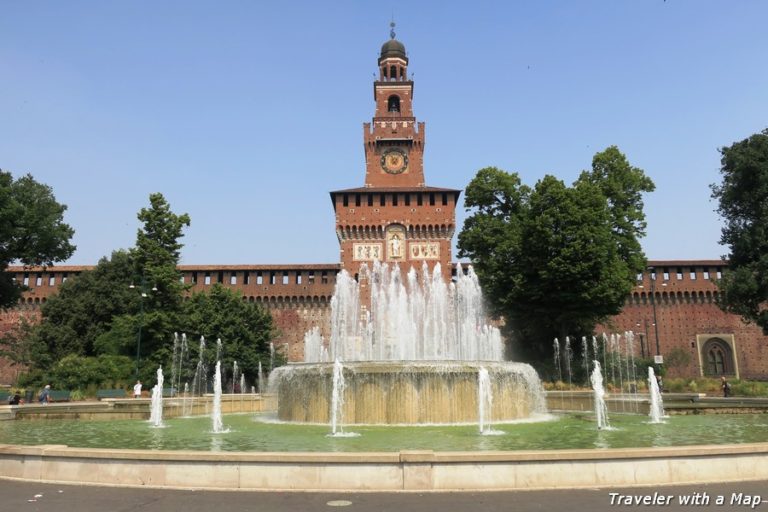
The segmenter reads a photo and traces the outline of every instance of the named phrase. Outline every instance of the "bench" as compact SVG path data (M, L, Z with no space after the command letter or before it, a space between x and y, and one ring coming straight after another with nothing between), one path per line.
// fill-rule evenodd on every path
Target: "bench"
M7 391L0 391L0 404L2 404L7 403L11 395L11 393Z
M163 388L163 397L172 397L176 396L176 389L171 387L172 388Z
M50 390L49 395L49 402L66 402L70 401L71 391L57 390Z
M99 389L96 394L96 398L100 400L106 398L126 398L126 391L123 389Z

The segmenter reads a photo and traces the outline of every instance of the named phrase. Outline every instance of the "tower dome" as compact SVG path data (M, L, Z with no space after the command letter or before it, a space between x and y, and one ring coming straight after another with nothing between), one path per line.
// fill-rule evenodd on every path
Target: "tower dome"
M378 61L380 65L385 59L403 59L407 65L408 60L404 44L401 42L395 39L395 34L394 29L395 25L394 21L390 23L391 30L390 31L390 39L382 45L380 57Z
M399 58L403 59L407 61L407 57L405 47L403 43L393 38L386 42L382 45L380 57L379 61L389 58Z

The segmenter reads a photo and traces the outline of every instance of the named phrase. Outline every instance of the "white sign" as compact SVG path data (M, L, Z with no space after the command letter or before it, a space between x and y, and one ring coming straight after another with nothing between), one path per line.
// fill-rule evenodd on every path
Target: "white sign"
M657 364L663 364L663 356L661 355L655 355L654 358L654 363Z

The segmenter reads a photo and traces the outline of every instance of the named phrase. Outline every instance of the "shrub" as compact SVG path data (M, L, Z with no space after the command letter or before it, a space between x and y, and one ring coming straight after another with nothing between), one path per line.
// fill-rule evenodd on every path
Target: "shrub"
M50 383L54 389L83 390L91 391L106 385L124 387L131 381L132 371L132 360L125 356L103 355L96 357L86 357L74 355L65 357L56 363L51 370Z

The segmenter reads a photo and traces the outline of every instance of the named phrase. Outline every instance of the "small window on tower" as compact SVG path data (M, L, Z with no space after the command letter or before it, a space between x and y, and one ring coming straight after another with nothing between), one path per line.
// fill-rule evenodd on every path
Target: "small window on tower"
M400 112L400 99L397 95L393 95L388 98L388 111L391 112Z

